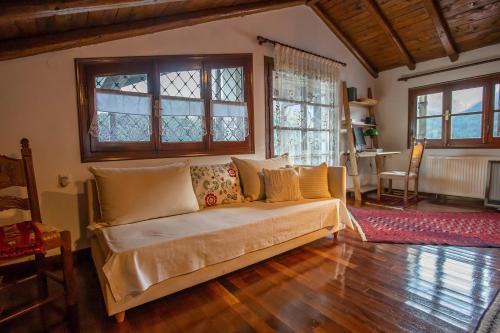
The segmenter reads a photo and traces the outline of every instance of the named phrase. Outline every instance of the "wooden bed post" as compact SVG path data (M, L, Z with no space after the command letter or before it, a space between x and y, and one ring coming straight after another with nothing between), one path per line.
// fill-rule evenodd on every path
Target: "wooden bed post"
M123 312L116 313L114 316L116 320L117 323L123 323L125 319L125 311L121 311Z

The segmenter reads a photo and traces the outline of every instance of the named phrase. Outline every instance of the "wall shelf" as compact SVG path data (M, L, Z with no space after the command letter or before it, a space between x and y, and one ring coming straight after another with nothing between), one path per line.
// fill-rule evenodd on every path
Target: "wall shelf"
M372 124L371 124L360 122L352 121L351 119L351 125L353 128L356 127L370 128L374 128L378 125ZM345 120L343 121L342 122L342 128L344 129L346 128L346 124Z
M372 93L370 88L368 88L368 97L357 101L348 102L347 86L345 81L342 82L343 104L343 113L344 118L343 125L347 134L348 151L347 158L350 163L353 182L353 186L346 191L354 192L355 202L356 205L361 204L362 198L362 194L376 189L375 185L361 185L360 176L358 170L358 163L357 159L361 157L374 157L376 164L377 174L381 171L382 157L381 153L371 152L356 152L355 140L353 132L353 128L357 127L368 128L375 128L376 125L360 122L352 121L350 107L363 107L367 108L369 116L373 119L375 119L375 112L374 108L378 101L372 98ZM378 148L378 138L376 136L372 138L372 144L374 148Z
M364 107L368 107L366 108L372 107L378 104L378 101L374 99L370 98L367 98L362 100L356 101L350 101L349 104L351 106Z

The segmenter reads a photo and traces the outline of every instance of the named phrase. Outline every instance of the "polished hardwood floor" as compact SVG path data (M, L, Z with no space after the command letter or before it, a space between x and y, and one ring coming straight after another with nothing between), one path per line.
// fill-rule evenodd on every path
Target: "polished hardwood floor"
M0 332L134 332L467 332L473 331L481 316L500 287L500 249L365 243L361 242L357 234L351 231L341 232L338 241L325 238L258 264L128 311L126 321L120 325L106 316L97 278L91 261L84 257L76 263L79 289L78 321L73 327L55 307L48 307L0 327ZM452 201L443 202L426 200L411 209L430 210L483 210L478 204ZM9 306L22 303L36 292L35 285L20 286L12 295L0 294L0 304Z

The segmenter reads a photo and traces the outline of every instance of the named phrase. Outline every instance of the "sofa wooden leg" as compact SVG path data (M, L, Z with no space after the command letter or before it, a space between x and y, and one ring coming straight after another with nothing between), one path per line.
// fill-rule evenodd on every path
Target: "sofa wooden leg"
M124 322L125 318L125 311L121 311L123 312L120 312L114 315L115 319L117 323L121 323Z

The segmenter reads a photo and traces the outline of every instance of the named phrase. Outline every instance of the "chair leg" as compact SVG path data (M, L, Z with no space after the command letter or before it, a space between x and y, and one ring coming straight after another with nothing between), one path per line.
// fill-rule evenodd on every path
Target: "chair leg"
M378 177L377 188L377 200L379 201L381 200L382 184L382 178L380 177Z
M390 179L388 181L388 193L391 194L392 194L393 190L393 181L394 180Z
M407 179L405 179L404 190L404 202L405 206L407 205L408 201L408 192L409 180Z
M41 253L37 254L35 254L35 260L37 276L38 291L38 295L40 299L44 299L48 297L48 290L47 277L44 273L43 271L45 266L45 254Z
M67 306L71 307L76 304L76 294L75 281L73 269L73 262L71 244L71 236L69 231L61 231L61 246L60 248L63 261L63 270L64 284L66 299Z
M416 198L418 198L418 177L416 178L414 178L414 193Z

